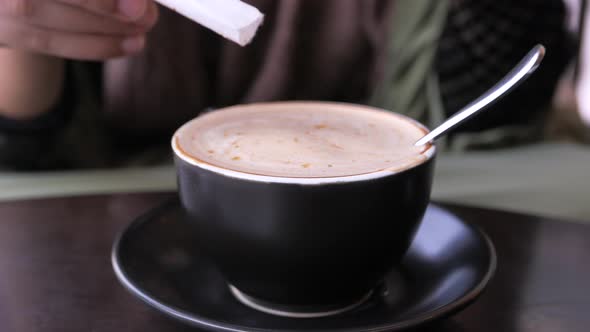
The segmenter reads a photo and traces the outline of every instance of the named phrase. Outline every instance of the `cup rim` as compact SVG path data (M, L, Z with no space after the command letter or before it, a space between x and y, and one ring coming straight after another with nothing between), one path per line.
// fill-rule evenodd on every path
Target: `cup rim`
M366 173L342 176L326 177L287 177L264 175L233 170L211 164L189 155L182 150L179 145L177 136L181 130L192 122L198 120L198 116L185 123L176 130L171 139L171 147L176 157L191 165L228 177L256 182L308 185L316 185L342 183L359 182L378 179L398 174L417 167L427 162L433 158L436 153L436 145L432 142L421 154L427 157L412 165L398 169L384 169ZM411 123L421 129L427 134L430 130L419 122L407 116L378 108L359 104L339 102L309 101L282 101L278 102L267 102L251 103L231 106L218 109L221 110L238 106L254 106L258 105L263 106L274 105L279 106L283 105L302 104L338 105L346 107L363 108L370 111L383 112L397 116Z

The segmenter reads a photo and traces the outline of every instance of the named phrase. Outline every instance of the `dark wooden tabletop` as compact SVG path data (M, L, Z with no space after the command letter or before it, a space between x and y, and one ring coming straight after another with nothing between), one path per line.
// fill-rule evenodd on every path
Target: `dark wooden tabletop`
M129 195L95 196L8 202L0 204L0 332L137 331L196 331L173 321L148 308L130 295L118 283L111 269L109 254L115 235L136 216L167 198L171 194L135 194ZM446 206L465 220L481 226L489 235L495 244L499 263L496 274L488 289L475 304L453 317L423 329L425 331L536 331L590 331L590 225L482 209L453 206Z

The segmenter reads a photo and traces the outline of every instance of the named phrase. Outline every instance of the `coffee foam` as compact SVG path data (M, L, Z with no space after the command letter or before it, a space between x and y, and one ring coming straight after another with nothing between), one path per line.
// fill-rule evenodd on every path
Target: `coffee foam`
M300 178L319 178L352 176L386 170L397 172L409 168L426 160L427 156L423 153L429 147L415 147L414 143L425 134L425 129L412 121L396 114L358 105L331 103L299 102L267 103L235 106L205 114L187 123L177 131L174 138L176 146L182 154L197 161L233 171L273 177Z

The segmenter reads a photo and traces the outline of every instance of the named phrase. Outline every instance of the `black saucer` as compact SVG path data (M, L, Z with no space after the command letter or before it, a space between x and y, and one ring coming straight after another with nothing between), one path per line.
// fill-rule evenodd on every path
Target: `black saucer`
M134 295L157 310L191 325L210 331L255 332L305 331L340 332L373 332L398 330L419 325L455 313L470 304L481 293L493 274L496 266L496 255L492 244L486 235L439 207L431 205L411 247L399 269L390 273L382 286L369 301L351 311L331 317L302 319L278 317L260 312L245 306L233 297L224 279L206 259L199 255L186 224L180 220L181 216L178 200L174 200L152 210L139 218L123 231L115 243L112 252L112 262L116 275L123 285Z

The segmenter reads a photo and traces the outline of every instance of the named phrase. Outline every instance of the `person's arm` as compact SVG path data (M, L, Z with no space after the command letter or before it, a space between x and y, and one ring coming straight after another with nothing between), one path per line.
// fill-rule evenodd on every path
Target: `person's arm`
M25 120L35 118L51 108L56 102L61 94L64 78L64 59L89 60L103 60L135 53L143 48L146 34L155 23L157 16L157 8L153 0L0 0L0 79L0 117L16 120Z
M64 60L56 57L29 52L5 48L0 50L0 94L0 116L15 120L29 120L37 117L49 110L57 103L62 91L64 79Z
M153 0L0 0L0 168L27 170L61 167L60 154L64 154L59 137L65 134L72 112L79 97L77 92L85 88L76 86L70 60L86 60L101 61L116 57L130 55L141 51L144 45L146 33L154 26L158 15L158 10Z

